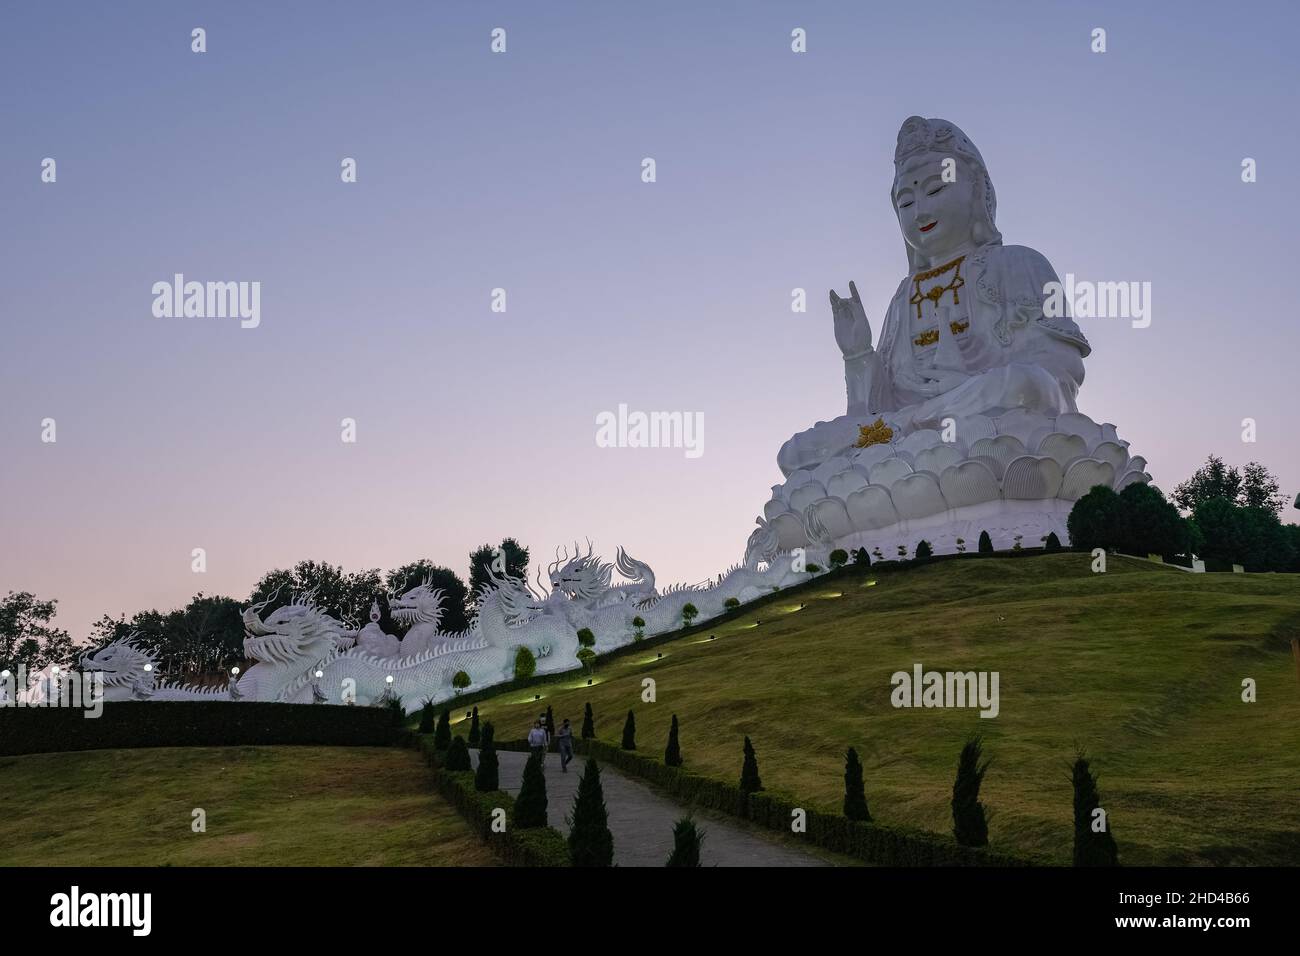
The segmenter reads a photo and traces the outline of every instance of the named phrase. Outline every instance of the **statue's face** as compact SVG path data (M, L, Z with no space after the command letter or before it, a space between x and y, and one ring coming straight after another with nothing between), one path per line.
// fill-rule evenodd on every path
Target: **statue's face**
M939 259L954 253L972 241L974 221L973 183L969 167L950 154L922 153L909 159L896 176L893 193L896 211L904 238L908 245L928 258ZM954 160L947 165L952 169L945 175L945 159Z

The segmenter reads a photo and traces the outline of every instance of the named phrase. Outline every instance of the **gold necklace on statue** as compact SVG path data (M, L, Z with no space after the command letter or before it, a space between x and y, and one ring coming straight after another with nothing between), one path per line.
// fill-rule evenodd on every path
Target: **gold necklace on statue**
M936 306L945 293L951 291L954 305L960 304L958 290L966 284L959 271L966 255L963 255L950 262L914 276L914 291L908 302L916 306L916 318L922 320L922 303L928 299ZM941 276L952 271L952 278L945 284L936 285L922 293L921 282Z

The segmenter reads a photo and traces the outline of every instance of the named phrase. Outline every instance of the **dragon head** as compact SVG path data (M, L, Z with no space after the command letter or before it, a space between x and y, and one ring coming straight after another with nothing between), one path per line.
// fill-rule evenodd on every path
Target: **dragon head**
M114 687L126 687L133 686L149 674L146 668L153 666L153 655L138 643L138 632L119 638L96 650L83 653L78 661L81 671L102 673L105 686Z
M570 559L566 547L563 556L557 552L556 560L548 566L551 591L564 594L571 598L591 600L610 588L613 566L593 555L593 549L589 540L587 552L583 555L575 541L575 555Z
M431 587L430 579L426 578L423 583L390 600L390 611L394 619L403 623L414 624L431 623L436 631L442 618L442 601L445 591Z
M244 649L247 656L258 661L289 666L298 665L307 666L352 643L344 634L345 626L314 605L314 592L310 592L275 610L262 619L259 614L273 598L252 605L243 612L245 632Z

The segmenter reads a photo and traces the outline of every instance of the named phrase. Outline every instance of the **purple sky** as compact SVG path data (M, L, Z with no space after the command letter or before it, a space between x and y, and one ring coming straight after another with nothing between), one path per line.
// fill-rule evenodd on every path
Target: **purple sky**
M735 562L778 474L775 452L792 433L844 411L843 378L825 291L855 279L876 329L907 264L888 198L896 129L912 113L956 121L982 150L997 189L1004 240L1038 248L1064 277L1153 283L1151 328L1113 319L1080 321L1093 346L1079 408L1116 425L1167 491L1214 451L1230 462L1265 461L1292 498L1300 488L1294 307L1298 72L1291 47L1300 19L1292 3L1192 4L1137 11L1131 3L868 3L513 3L337 4L27 4L6 9L0 29L0 262L0 587L60 599L59 624L81 638L100 614L179 606L197 591L245 597L261 572L305 558L383 569L425 556L465 573L470 548L512 534L541 555L587 535L609 559L620 543L668 580L698 581ZM261 281L261 327L243 330L235 319L154 319L150 286L178 271L193 279ZM595 415L618 407L704 413L704 456L689 460L681 450L596 448ZM358 159L359 183L340 183L342 157ZM208 53L189 52L192 27L207 28ZM808 289L808 314L790 313L792 288ZM340 442L341 418L357 419L358 443ZM507 29L508 53L490 53L489 32ZM57 159L58 183L40 183L42 158ZM808 53L790 52L792 28L808 30ZM1241 443L1241 419L1258 420L1258 443ZM1257 159L1259 182L1241 183L1242 158ZM507 289L508 312L489 311L492 288ZM1108 52L1090 52L1092 28L1107 29ZM207 549L208 573L190 572L194 547ZM657 183L639 180L645 156L657 160ZM40 442L45 417L57 420L57 444Z

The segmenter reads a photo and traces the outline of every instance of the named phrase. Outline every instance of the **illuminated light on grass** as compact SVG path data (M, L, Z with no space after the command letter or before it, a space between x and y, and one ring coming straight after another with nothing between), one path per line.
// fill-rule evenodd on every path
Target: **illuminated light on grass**
M873 579L868 581L861 585L863 587L872 587L877 585L877 581Z

